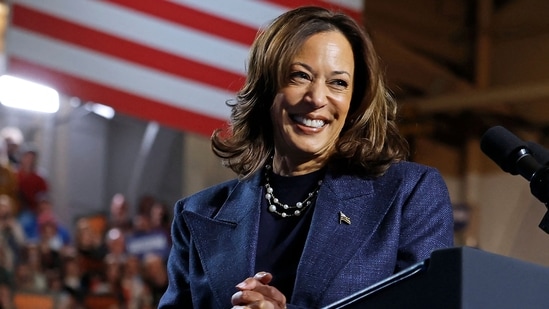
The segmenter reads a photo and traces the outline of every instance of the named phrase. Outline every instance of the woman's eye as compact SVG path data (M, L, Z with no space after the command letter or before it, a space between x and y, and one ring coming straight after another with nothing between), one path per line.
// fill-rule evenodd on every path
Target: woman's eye
M338 79L339 80L335 80L331 83L334 85L341 88L347 88L349 84L348 83L347 81Z
M297 80L301 79L310 80L309 75L304 72L300 71L295 71L290 74L290 79L293 80Z

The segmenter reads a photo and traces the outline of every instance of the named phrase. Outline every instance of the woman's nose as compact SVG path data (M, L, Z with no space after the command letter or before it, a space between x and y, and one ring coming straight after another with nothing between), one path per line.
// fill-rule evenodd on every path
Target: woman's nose
M306 96L306 101L315 106L315 108L319 108L325 105L326 104L327 96L327 91L326 87L323 82L313 81L315 82L310 83Z

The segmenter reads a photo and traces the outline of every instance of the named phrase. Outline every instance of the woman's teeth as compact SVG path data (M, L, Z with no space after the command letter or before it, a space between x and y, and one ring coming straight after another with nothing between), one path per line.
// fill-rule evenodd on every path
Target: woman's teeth
M299 116L294 116L293 119L297 122L309 127L315 128L319 128L325 125L325 122L322 120L313 119L309 119Z

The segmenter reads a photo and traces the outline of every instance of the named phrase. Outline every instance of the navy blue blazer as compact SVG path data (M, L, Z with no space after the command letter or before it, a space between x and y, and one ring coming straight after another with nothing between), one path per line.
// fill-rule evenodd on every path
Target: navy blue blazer
M293 295L285 295L291 302L287 308L317 308L327 305L375 283L415 263L428 258L433 250L453 246L453 220L452 209L447 188L440 174L433 168L410 162L401 162L391 166L385 175L374 179L363 179L352 176L337 176L328 172L318 194L309 233L297 271ZM172 230L173 245L168 261L169 285L160 302L159 308L231 308L231 295L237 291L235 285L254 274L254 265L257 243L261 200L261 173L256 173L252 178L240 181L235 179L212 187L176 202ZM343 212L351 221L351 225L339 221L339 212Z

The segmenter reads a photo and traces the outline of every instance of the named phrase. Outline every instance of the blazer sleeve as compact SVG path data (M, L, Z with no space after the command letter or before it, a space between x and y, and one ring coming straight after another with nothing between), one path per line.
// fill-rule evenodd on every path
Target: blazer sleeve
M453 212L448 190L443 178L437 170L433 168L426 168L420 174L417 182L408 182L408 185L412 185L410 194L404 201L401 209L402 213L401 229L397 262L395 273L417 262L428 258L434 250L453 246Z

